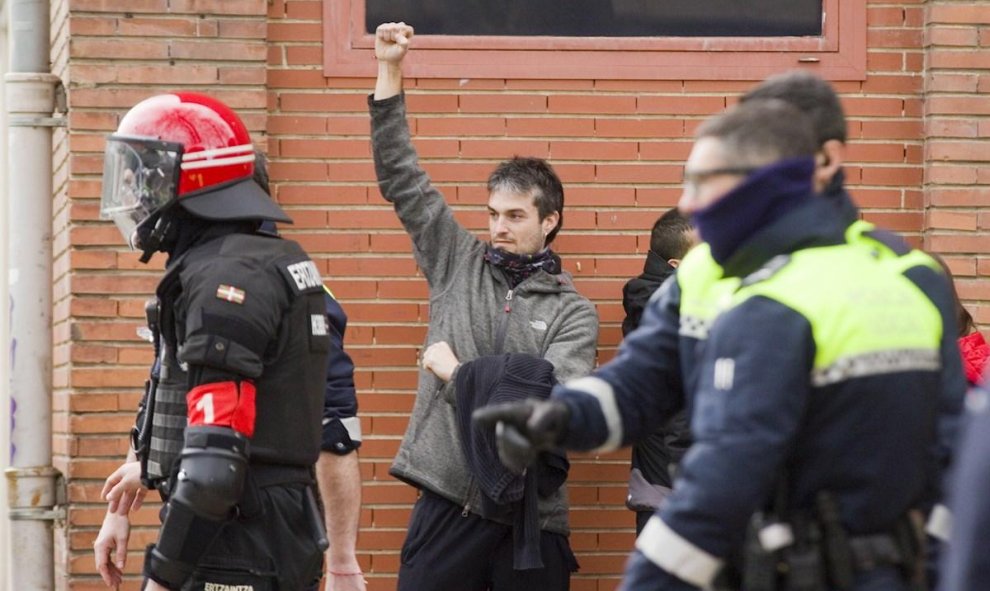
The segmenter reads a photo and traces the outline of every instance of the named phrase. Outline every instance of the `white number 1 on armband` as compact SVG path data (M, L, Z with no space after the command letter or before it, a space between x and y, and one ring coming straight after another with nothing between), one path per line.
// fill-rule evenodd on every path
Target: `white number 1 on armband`
M207 393L199 399L196 404L195 409L202 412L204 416L203 421L206 424L213 424L215 419L213 397L213 393Z

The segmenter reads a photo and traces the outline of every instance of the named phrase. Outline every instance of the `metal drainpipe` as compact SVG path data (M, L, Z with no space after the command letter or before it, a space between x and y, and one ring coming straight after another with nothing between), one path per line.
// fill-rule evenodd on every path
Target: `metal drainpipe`
M49 4L48 0L12 0L9 7L10 71L4 76L8 119L8 209L6 233L9 253L8 284L10 320L9 352L10 366L9 384L12 426L9 468L5 470L8 497L10 589L54 590L54 553L53 524L57 518L56 471L52 465L52 148L52 128L63 121L52 117L59 78L50 73Z

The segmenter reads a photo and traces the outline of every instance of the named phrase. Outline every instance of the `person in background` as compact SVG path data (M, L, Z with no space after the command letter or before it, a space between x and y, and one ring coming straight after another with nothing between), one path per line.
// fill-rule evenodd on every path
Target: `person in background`
M636 512L636 531L638 535L650 517L670 492L673 480L672 467L679 462L690 444L690 433L686 417L681 412L666 424L638 443L632 448L631 465L626 506ZM623 305L626 315L622 324L623 337L627 335L639 325L643 311L652 295L674 271L686 253L698 240L690 221L673 207L658 218L651 229L650 244L642 274L628 281L623 288Z
M362 485L357 451L363 442L354 379L354 363L344 348L347 315L328 287L324 285L324 295L331 347L328 360L322 419L321 453L315 468L330 546L326 552L325 591L364 591L367 585L356 557L356 547L359 528ZM267 156L257 149L254 180L271 196L267 161ZM265 222L260 230L278 234L274 223Z
M958 295L951 270L945 260L940 256L933 254L931 255L940 263L944 271L951 281L953 298L955 305L959 331L958 336L958 344L965 374L970 386L980 383L990 355L990 348L982 334L977 328L970 312L966 309Z

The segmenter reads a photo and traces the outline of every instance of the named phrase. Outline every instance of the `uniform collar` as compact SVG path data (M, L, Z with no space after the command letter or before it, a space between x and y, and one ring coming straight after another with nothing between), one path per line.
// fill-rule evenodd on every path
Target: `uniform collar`
M846 225L836 210L823 199L810 199L756 233L739 247L723 264L724 276L743 277L755 271L774 256L791 253L800 249L841 244L845 242L844 232Z

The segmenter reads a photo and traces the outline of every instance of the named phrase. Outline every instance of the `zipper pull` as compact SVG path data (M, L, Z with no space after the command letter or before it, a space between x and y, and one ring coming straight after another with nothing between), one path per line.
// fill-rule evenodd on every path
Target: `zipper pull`
M465 517L465 518L469 516L470 504L471 503L467 503L463 508L463 509L461 513L461 517Z
M506 302L507 301L511 301L513 296L513 289L509 289L505 297Z
M509 289L505 297L506 303L504 307L504 313L511 313L511 302L513 294L513 289Z

